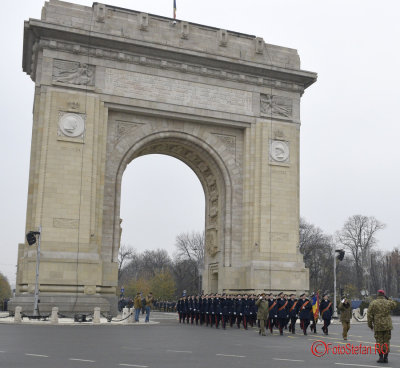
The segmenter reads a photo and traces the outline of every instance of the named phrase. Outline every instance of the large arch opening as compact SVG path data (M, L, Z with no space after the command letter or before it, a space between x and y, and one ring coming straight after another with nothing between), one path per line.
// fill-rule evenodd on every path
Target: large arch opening
M194 231L199 232L204 231L205 219L205 200L203 187L195 173L183 162L170 156L155 154L149 154L135 159L129 164L123 174L121 190L121 204L120 215L122 222L121 244L129 244L139 251L161 249L166 249L171 256L174 249L175 238L179 233Z
M122 177L121 194L121 236L119 256L119 280L120 288L124 290L124 295L130 297L136 288L149 289L154 289L158 294L157 298L170 299L174 289L175 295L179 295L185 290L192 293L201 291L201 277L203 269L205 213L205 199L204 190L196 174L182 161L167 155L149 154L134 159L127 167ZM150 286L155 283L155 287Z
M219 275L225 266L230 267L232 260L231 244L232 216L232 185L230 175L222 158L209 143L205 141L200 137L180 131L151 131L145 126L139 126L133 130L131 134L126 134L118 141L108 156L105 188L106 194L104 206L107 216L103 217L103 258L111 257L112 262L117 263L121 236L120 222L121 218L121 202L122 178L126 169L131 162L138 158L156 154L171 156L183 162L194 172L200 182L203 189L205 201L205 214L204 219L205 239L204 266L202 278L202 289L207 292L223 291L224 287L218 283Z

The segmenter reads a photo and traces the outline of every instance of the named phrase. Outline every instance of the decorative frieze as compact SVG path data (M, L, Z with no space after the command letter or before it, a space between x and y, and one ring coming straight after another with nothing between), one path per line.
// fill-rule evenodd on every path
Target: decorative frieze
M233 72L227 70L215 68L207 68L200 65L184 63L180 63L175 61L152 57L145 57L142 55L124 52L124 62L135 64L145 64L150 67L168 69L176 71L183 71L182 64L188 66L183 69L189 73L206 76L243 83L281 89L282 90L293 91L302 93L304 90L304 86L290 82L280 81L259 76ZM41 40L39 45L43 48L46 48L79 54L92 57L100 57L106 59L121 61L121 52L107 49L101 49L94 47L80 46L79 50L74 49L74 44L66 42L57 41ZM94 74L90 81L92 84L94 80ZM89 83L86 85L93 85Z
M293 103L292 99L280 96L273 95L269 94L261 94L260 107L260 112L261 116L269 117L288 118L288 119L292 118L293 110Z
M53 81L63 83L81 85L86 85L90 86L94 85L94 81L95 67L87 64L75 62L61 60L55 59L53 65ZM79 53L80 48L73 48L74 52Z

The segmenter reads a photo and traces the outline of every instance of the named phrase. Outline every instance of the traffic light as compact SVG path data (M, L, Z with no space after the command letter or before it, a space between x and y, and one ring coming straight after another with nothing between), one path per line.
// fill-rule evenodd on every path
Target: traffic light
M31 231L26 234L26 238L29 245L30 246L36 243L36 235L40 234L39 232Z
M336 250L334 251L338 253L337 258L340 262L341 261L344 259L345 252L342 248L341 250Z

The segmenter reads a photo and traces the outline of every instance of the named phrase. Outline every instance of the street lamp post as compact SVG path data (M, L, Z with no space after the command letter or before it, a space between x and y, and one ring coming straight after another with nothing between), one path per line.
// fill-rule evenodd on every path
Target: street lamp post
M40 225L37 231L30 231L26 236L29 247L37 242L38 244L37 248L36 261L36 277L35 281L34 302L34 306L33 315L35 316L39 316L39 306L38 308L39 300L39 275L40 257L40 253L41 233L42 229ZM38 236L38 238L35 237Z

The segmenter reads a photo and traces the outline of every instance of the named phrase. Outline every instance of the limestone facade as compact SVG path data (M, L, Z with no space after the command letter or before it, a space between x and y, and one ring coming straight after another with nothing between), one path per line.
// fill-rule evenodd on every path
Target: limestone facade
M25 22L23 68L35 83L31 158L26 227L27 232L42 226L40 277L41 310L50 310L56 303L61 310L85 311L100 306L102 311L114 308L117 289L117 259L120 237L120 203L122 175L127 165L141 155L157 153L173 156L185 162L197 175L203 186L206 200L206 254L203 285L206 292L267 291L284 290L300 292L308 289L308 273L298 249L299 209L299 156L300 98L306 88L316 81L316 74L301 70L297 51L264 43L262 38L166 18L96 3L89 7L53 0L44 4L41 20L31 19ZM25 244L19 244L17 282L17 296L12 305L21 304L27 309L34 289L36 249Z

